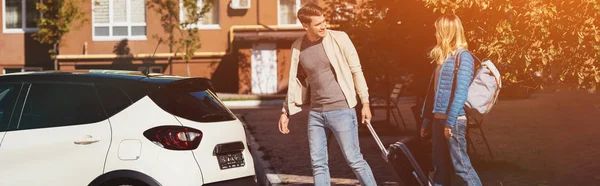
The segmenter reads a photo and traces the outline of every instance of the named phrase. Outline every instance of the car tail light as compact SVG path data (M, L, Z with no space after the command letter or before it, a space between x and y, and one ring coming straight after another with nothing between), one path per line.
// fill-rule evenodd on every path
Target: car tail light
M191 150L196 149L199 145L203 135L202 132L196 129L187 127L179 126L158 126L160 127L155 127L148 130L143 133L145 137L154 143L166 149L175 150Z

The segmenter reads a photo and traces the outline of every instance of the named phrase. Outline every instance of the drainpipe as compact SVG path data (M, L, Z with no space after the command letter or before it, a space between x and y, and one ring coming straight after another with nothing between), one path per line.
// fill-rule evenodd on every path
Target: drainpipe
M233 53L233 48L234 32L237 31L267 31L265 30L274 31L295 30L303 30L304 28L300 25L234 25L230 27L229 36L229 45L230 51L229 49L228 54ZM339 26L337 25L328 25L327 27L331 29L332 28L336 28Z
M154 54L134 54L126 55L108 54L104 54L70 55L58 55L56 59L65 60L72 60L95 59L114 59L118 58L135 59L144 59L151 58ZM225 55L225 52L195 52L194 55L196 57L221 57ZM158 53L152 58L182 58L184 54L182 53Z
M268 30L273 31L296 30L301 30L304 28L300 25L232 25L229 30L229 46L230 50L225 52L195 52L193 57L221 57L233 53L233 47L234 31L264 31ZM150 58L153 54L136 54L128 55L106 54L92 54L72 55L66 54L68 55L58 55L56 59L63 60L73 60L96 59L105 59L128 58L139 59L146 58ZM184 54L174 53L157 53L154 58L179 58ZM337 27L334 25L329 25L328 28L332 28Z
M234 25L230 27L229 34L229 44L230 48L229 53L233 53L233 47L234 31L252 31L273 30L277 31L282 30L300 30L303 28L299 25L238 25ZM56 59L63 60L73 60L96 59L105 59L128 58L138 59L145 58L150 58L153 54L136 54L128 55L106 54L84 54L74 55L64 54L62 55L58 55ZM193 57L220 57L225 56L228 52L195 52ZM157 53L155 58L175 58L180 57L184 54L168 53Z
M273 31L294 30L301 30L304 28L300 25L234 25L230 27L229 34L229 45L230 51L229 49L228 53L233 53L233 48L234 32L237 31L264 31L268 30Z

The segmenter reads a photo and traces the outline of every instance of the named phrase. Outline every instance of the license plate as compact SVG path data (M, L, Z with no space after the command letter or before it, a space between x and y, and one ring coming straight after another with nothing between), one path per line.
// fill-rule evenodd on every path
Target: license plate
M223 171L223 169L227 169L239 167L243 167L245 165L244 158L241 152L237 152L239 153L232 153L228 154L220 155L217 156L220 167Z

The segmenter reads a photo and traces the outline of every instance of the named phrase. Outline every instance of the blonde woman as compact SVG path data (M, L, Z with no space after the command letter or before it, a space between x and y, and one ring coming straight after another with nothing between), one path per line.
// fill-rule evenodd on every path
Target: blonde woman
M437 65L433 73L425 100L423 106L421 115L424 119L421 131L421 136L432 135L434 175L433 177L434 185L459 185L480 186L481 182L476 172L472 166L466 150L466 141L465 137L467 120L463 105L465 104L468 92L468 88L472 81L474 70L474 61L473 57L467 50L468 45L464 34L464 30L460 19L455 15L444 15L435 22L437 44L432 50L429 55ZM459 55L458 70L455 69L455 58Z

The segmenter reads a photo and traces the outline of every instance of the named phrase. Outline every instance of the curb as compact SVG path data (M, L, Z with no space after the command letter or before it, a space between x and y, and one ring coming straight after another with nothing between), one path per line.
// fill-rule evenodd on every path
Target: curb
M241 101L223 101L224 105L228 107L249 107L268 106L282 106L284 102L284 100L263 100L265 101L257 100L245 100Z
M257 180L260 186L267 186L280 185L282 182L275 170L272 167L269 161L264 159L264 153L258 149L260 149L260 145L256 141L255 137L251 134L250 130L247 125L245 117L246 114L239 114L242 116L239 116L240 120L243 124L245 128L247 138L250 150L251 153L255 162L255 167L259 167L259 171L264 171L264 175L263 173L256 172Z
M237 107L235 108L244 107L250 107L271 106L282 106L285 100L281 99L277 99L279 100L243 100L233 101L235 100L227 101L221 101L228 107ZM414 103L416 98L413 96L409 96L411 97L401 97L397 98L396 102L397 104L406 103ZM371 106L377 106L382 104L386 104L384 99L380 99L371 104Z

